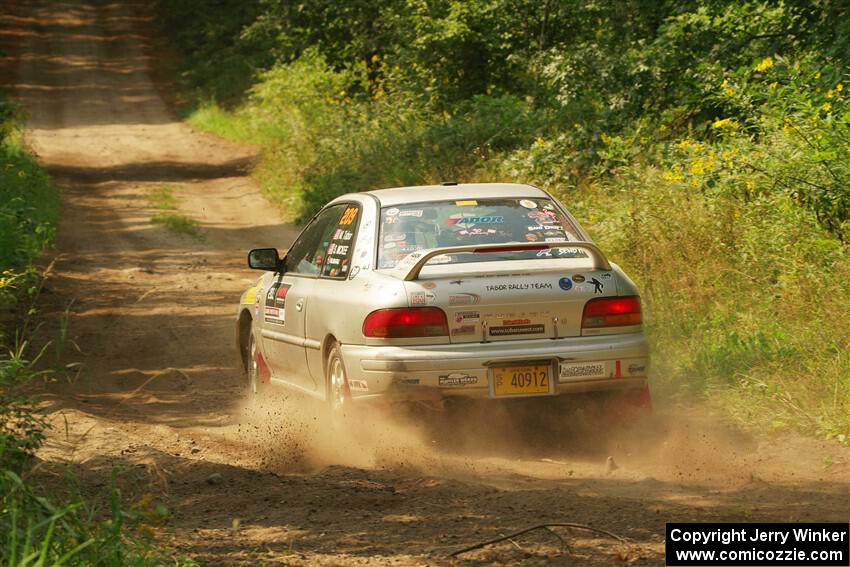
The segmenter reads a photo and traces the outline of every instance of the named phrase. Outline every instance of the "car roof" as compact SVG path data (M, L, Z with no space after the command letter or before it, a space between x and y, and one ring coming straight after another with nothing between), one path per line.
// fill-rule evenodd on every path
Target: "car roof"
M432 185L392 188L365 192L378 198L382 206L392 206L420 202L454 200L477 198L483 199L490 198L496 198L529 197L533 198L550 197L547 193L539 189L528 185L508 183L463 183L454 185Z

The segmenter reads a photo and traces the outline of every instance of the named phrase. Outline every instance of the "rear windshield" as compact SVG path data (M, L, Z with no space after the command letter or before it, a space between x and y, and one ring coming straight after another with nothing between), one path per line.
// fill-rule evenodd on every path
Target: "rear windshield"
M458 200L420 203L382 208L378 268L391 268L413 251L442 247L525 242L566 242L579 240L578 230L558 209L550 199L543 198L517 199ZM429 263L458 263L462 262L511 259L526 259L544 256L557 256L584 257L584 252L563 248L555 250L528 251L481 255L461 254L434 257Z

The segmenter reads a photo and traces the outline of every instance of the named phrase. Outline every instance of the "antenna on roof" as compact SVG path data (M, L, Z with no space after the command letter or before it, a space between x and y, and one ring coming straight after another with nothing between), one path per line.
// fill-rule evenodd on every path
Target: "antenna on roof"
M439 184L442 186L456 186L459 184L455 181L444 181Z

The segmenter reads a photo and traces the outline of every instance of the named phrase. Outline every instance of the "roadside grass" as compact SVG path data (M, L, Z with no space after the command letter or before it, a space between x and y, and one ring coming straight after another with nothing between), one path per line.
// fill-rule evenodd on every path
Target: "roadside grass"
M203 241L206 237L197 222L189 216L174 212L178 209L180 201L178 197L174 195L174 187L164 185L154 188L149 194L149 201L152 206L160 211L152 217L151 222L162 226L172 232L193 238L197 241Z

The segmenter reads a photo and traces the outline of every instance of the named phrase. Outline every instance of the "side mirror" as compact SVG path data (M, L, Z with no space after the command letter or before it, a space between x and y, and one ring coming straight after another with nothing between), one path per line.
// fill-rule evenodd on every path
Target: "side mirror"
M253 269L268 271L277 271L281 264L281 260L276 248L260 248L251 250L248 255L248 266Z

